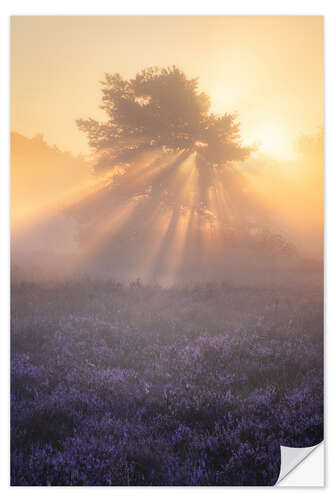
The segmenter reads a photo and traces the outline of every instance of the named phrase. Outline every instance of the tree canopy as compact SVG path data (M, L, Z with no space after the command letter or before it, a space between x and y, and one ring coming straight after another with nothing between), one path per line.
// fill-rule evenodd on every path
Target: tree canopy
M204 93L198 91L198 78L188 79L183 71L174 66L165 68L148 68L138 73L134 79L126 80L118 74L106 74L102 86L102 108L108 116L107 122L99 122L91 118L77 120L80 129L87 134L90 146L102 156L101 165L112 167L118 164L131 162L137 154L155 148L162 148L168 151L186 151L190 153L196 151L202 160L211 164L220 165L235 161L244 161L254 148L242 146L239 129L239 124L236 120L236 115L227 113L220 115L210 112L210 98Z
M118 74L106 75L102 85L102 108L108 117L104 123L91 118L77 121L79 128L86 133L97 158L95 169L105 173L98 188L70 210L77 215L80 222L78 237L86 262L103 270L110 265L124 275L139 275L150 281L202 277L233 265L237 268L248 260L256 264L257 258L275 262L278 256L290 256L293 252L291 246L273 229L271 213L249 184L246 176L236 164L247 159L254 147L243 147L240 135L240 126L235 115L226 113L219 115L210 111L210 98L198 89L198 78L190 79L176 66L165 68L148 68L138 73L135 78L126 80Z

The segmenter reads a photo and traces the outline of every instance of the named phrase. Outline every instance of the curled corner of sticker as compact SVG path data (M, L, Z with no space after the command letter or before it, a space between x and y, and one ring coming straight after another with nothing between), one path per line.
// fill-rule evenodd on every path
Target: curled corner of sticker
M322 442L319 444L311 447L299 448L281 446L281 465L280 474L276 484L276 486L324 486L324 443ZM294 478L294 474L289 474L299 468L300 464L304 464L304 462L310 454L312 454L317 449L319 453L318 456L314 457L314 464L318 470L312 470L312 478L309 483L309 476L307 479L306 484L303 484L301 477L302 476L295 478L295 482L290 480L292 475Z

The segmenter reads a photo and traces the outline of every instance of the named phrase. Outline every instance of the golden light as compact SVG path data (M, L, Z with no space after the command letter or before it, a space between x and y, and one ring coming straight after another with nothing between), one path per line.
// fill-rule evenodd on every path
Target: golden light
M254 141L259 146L259 151L272 157L280 160L290 158L295 156L293 145L293 139L288 128L285 124L276 122L272 123L266 123L260 124L251 131L251 140L247 141L249 143Z

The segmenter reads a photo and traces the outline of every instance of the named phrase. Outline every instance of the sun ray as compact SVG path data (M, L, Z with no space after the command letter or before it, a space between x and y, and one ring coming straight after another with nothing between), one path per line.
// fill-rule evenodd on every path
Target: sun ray
M186 204L190 185L195 171L195 167L192 154L182 162L179 166L178 171L171 182L170 190L173 196L173 207L169 214L167 224L164 220L163 229L159 234L154 243L154 248L152 252L149 256L150 260L150 264L145 268L145 275L149 279L154 280L159 271L162 271L165 275L168 268L169 280L174 281L175 270L181 260L181 255L184 245L189 208Z
M105 241L108 240L116 235L126 223L128 219L135 210L140 202L142 202L142 197L135 197L137 198L132 198L126 202L115 212L111 214L107 220L101 220L97 227L94 227L89 240L81 251L76 263L76 270L82 267L83 264L100 248L101 248Z

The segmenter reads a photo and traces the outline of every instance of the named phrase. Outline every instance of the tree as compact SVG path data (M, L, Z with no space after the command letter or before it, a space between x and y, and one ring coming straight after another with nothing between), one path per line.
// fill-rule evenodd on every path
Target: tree
M174 66L161 69L157 67L146 69L137 74L134 79L125 80L119 74L107 75L102 83L103 107L108 117L108 121L101 123L91 118L77 121L79 128L88 135L89 144L99 156L96 168L112 167L120 164L131 163L139 153L156 148L161 148L167 151L183 151L188 153L197 152L200 164L223 165L229 162L245 160L254 148L241 146L239 127L235 114L218 115L209 112L210 100L206 94L198 91L198 79L188 79L181 70Z
M254 148L242 146L239 124L234 113L218 115L210 112L210 98L198 90L198 79L188 79L182 71L174 66L170 68L149 68L138 73L134 79L125 80L119 74L107 75L102 83L102 108L108 116L104 123L91 119L78 121L78 126L88 137L89 143L97 156L96 171L107 171L98 190L72 208L80 221L79 240L86 262L103 271L110 266L122 276L140 276L149 281L188 277L192 279L222 270L237 262L243 263L245 254L256 261L258 254L273 255L272 248L282 249L281 241L272 233L262 231L270 225L269 215L237 164L247 159Z

